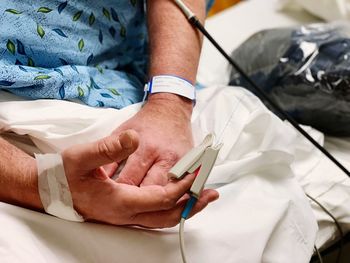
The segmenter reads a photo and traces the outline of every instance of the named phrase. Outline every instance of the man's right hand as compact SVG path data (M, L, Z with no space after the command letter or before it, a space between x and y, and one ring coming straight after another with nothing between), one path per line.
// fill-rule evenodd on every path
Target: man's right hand
M176 226L179 222L181 213L189 197L186 193L190 187L194 180L194 175L189 175L180 181L171 181L164 186L155 185L149 186L137 186L119 183L108 177L102 166L113 162L119 163L125 159L137 149L138 145L138 137L136 132L130 130L123 133L118 137L112 135L93 143L74 146L64 151L62 155L66 175L72 195L73 202L76 210L87 220L96 221L117 225L136 225L151 228L160 228ZM218 197L218 193L214 190L205 190L193 209L192 215L199 212L210 202L215 201Z

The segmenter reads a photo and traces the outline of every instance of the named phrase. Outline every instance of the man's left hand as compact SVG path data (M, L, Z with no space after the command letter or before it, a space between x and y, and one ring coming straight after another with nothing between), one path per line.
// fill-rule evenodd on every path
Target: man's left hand
M165 185L168 181L167 173L176 162L193 147L193 142L191 124L192 102L177 95L161 93L151 95L149 99L142 109L133 117L121 125L114 133L118 135L123 131L130 129L136 130L139 135L140 141L139 148L129 157L117 180L117 182L135 185Z

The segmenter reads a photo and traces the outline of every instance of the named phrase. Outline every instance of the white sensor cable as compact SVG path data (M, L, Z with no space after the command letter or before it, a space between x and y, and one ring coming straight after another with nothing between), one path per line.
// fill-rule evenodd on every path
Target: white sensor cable
M185 248L184 233L184 228L185 220L187 219L181 218L180 222L179 233L180 247L182 259L183 263L187 263L187 261L185 252Z

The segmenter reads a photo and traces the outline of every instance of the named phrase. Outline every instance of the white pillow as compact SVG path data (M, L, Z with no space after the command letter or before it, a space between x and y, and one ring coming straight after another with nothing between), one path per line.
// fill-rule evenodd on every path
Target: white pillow
M288 7L292 6L296 4L300 6L312 14L328 21L343 20L350 20L350 0L280 0L280 4L284 7Z

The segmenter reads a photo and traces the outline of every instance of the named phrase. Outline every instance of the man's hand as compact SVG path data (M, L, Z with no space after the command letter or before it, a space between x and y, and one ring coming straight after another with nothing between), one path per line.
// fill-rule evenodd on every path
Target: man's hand
M103 165L113 162L119 163L130 155L137 147L138 143L137 134L131 131L120 133L119 139L115 134L96 142L84 145L78 145L65 150L62 154L66 175L72 195L73 201L75 208L85 219L117 225L137 225L150 228L159 228L175 226L179 222L181 213L188 198L187 192L194 180L194 175L189 175L180 181L172 181L168 182L163 186L156 185L150 186L142 186L130 185L116 182L110 178L102 167ZM205 190L195 206L192 215L203 209L208 203L217 199L218 193L213 190Z
M149 96L147 103L134 117L124 123L117 129L116 134L127 129L134 129L139 133L141 140L140 147L128 160L120 175L119 182L135 185L147 185L154 184L163 185L167 183L167 172L193 145L191 126L190 122L192 110L192 102L180 96L168 93L157 93ZM202 39L200 34L187 20L182 12L173 1L153 0L147 2L147 11L150 55L149 72L149 77L160 75L171 75L178 76L187 80L191 83L195 82L201 47ZM205 0L185 0L186 5L203 21L205 16Z
M192 131L190 122L192 106L192 102L178 96L170 94L156 94L151 96L145 106L133 117L120 126L113 134L118 134L124 130L131 129L136 130L141 139L139 148L128 159L125 166L121 172L117 181L121 183L126 183L132 185L166 185L168 181L167 173L178 160L193 147Z

